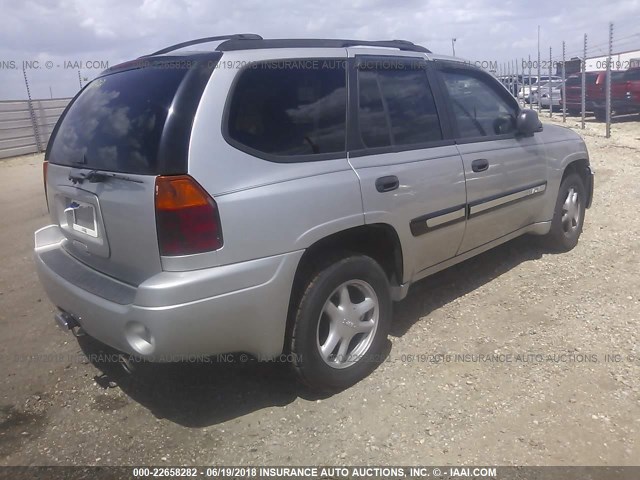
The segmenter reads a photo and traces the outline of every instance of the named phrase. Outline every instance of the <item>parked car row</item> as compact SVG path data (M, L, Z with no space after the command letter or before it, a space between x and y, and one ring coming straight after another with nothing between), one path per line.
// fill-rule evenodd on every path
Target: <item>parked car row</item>
M561 82L561 78L556 76L550 76L546 75L544 76L527 78L526 76L517 91L517 98L527 103L534 103L538 101L535 97L539 89L545 86L550 82Z
M518 74L520 75L502 76L497 77L513 95L526 103L530 103L530 93L531 91L531 98L539 88L551 81L554 82L560 82L562 77L545 75L528 77L528 75Z
M568 76L565 82L565 91L566 99L563 99L562 84L561 76L548 76L532 77L520 76L509 79L500 78L507 88L521 101L528 104L538 104L545 108L560 108L566 102L566 112L571 115L580 115L582 108L581 100L582 84L581 73ZM620 115L640 113L640 67L635 67L628 70L611 72L611 107L613 115ZM595 115L596 119L604 120L606 115L606 71L595 71L585 73L585 112Z
M561 105L562 87L562 79L556 80L555 79L542 84L533 91L531 97L531 103L539 103L543 107L548 108L551 106L556 107Z
M623 72L612 72L611 83L611 104L612 114L617 115L640 113L640 68L633 68ZM585 111L593 113L597 119L604 119L606 115L606 71L586 73L585 96ZM566 94L566 101L567 109L570 113L581 114L581 75L576 75L567 79Z

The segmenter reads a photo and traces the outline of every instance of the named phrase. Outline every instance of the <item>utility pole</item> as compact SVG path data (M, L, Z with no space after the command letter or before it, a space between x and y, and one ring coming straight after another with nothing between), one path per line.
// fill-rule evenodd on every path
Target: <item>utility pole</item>
M532 69L531 60L531 55L529 55L528 58L528 102L525 103L528 103L530 108L532 107L531 102L531 90L532 86L531 75L531 67Z
M586 73L587 39L587 35L585 32L584 36L583 57L582 61L581 82L581 129L585 129L585 114L586 102L585 98L586 92Z
M562 109L562 113L563 123L567 122L566 121L566 88L565 84L566 78L566 71L565 67L566 59L565 57L566 53L565 44L564 40L562 43L562 82L561 93Z
M613 23L609 23L609 36L608 55L607 59L606 80L606 90L605 94L606 114L606 138L610 138L611 134L611 74L611 66L613 35Z
M549 97L549 117L552 118L553 114L553 105L552 84L552 80L551 82L552 74L552 47L550 47L549 50L549 80L547 84L548 85ZM539 100L540 98L540 90L539 92Z
M541 111L541 108L539 98L539 91L541 80L541 66L540 43L540 25L538 25L538 35L537 44L538 42L537 51L538 55L537 56L537 72L538 76L536 84L537 86L538 99L537 106L538 113L542 112Z

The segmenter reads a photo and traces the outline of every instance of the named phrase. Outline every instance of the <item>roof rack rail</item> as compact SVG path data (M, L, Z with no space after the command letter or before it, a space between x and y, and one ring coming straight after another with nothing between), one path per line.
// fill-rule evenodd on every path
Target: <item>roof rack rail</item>
M263 40L260 35L248 33L236 34L201 38L179 43L162 49L147 55L142 56L145 57L165 54L175 50L198 44L206 43L224 40Z
M243 39L230 38L226 41L219 44L216 50L221 51L228 51L250 49L283 48L342 48L354 46L366 46L396 48L400 50L428 53L433 53L424 47L405 40L372 41L360 40L335 39Z

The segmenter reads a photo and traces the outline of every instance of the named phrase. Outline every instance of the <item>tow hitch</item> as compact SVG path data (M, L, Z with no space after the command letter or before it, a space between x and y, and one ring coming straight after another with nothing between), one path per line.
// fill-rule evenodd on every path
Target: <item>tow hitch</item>
M72 315L68 313L63 311L59 311L54 317L57 324L62 330L66 331L71 330L74 336L80 336L84 335L80 325L77 321Z

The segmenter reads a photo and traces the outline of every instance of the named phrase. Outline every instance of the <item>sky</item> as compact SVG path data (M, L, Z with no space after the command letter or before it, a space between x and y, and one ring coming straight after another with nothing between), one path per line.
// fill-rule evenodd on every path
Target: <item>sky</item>
M188 39L234 33L257 33L266 38L353 38L369 40L404 39L419 43L437 53L451 54L454 37L456 55L474 61L503 63L537 56L537 33L539 24L542 59L549 59L549 46L554 60L561 59L562 40L566 42L567 57L581 55L584 33L588 34L588 56L606 54L609 22L614 22L614 51L640 49L640 0L619 1L565 0L514 1L510 0L351 0L340 2L291 0L0 0L0 15L5 19L0 34L0 100L25 99L27 95L22 68L25 64L32 99L71 97L79 90L81 83L90 80L106 67Z

